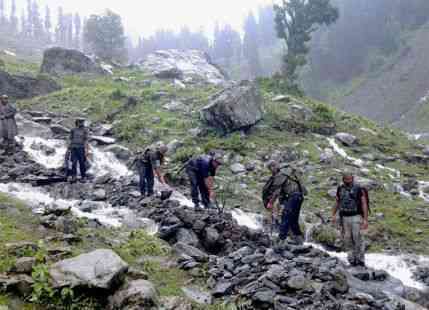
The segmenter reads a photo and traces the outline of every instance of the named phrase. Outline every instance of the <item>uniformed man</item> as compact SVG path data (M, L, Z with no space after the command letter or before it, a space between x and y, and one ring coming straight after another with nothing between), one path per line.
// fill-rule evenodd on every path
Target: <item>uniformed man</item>
M10 103L9 104L9 99L7 95L2 95L0 98L0 127L1 137L3 140L3 146L5 150L5 154L9 155L14 153L16 144L15 138L18 133L16 121L15 116L17 112L16 108Z
M201 202L205 208L213 208L215 204L214 179L218 168L222 163L222 158L221 154L213 154L209 155L202 155L190 160L186 165L185 169L189 179L191 190L191 195L195 208L200 208L200 201L199 197L201 196Z
M87 157L89 152L88 135L88 131L85 125L85 120L81 118L78 118L75 123L76 127L71 130L70 137L69 150L71 158L72 163L72 167L71 172L72 182L76 182L77 178L77 166L79 163L79 167L81 178L81 182L85 182L86 180Z

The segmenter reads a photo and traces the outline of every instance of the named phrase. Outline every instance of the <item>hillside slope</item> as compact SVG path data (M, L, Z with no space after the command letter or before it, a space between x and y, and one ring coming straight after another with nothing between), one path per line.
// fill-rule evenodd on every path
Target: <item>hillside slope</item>
M407 40L407 46L400 53L394 63L387 66L380 72L367 78L346 95L337 100L336 104L347 111L359 114L370 118L379 122L388 123L393 123L410 131L421 131L425 126L420 122L415 122L416 113L407 113L420 105L420 99L428 93L429 87L429 63L427 57L429 53L429 25L427 24L411 35Z

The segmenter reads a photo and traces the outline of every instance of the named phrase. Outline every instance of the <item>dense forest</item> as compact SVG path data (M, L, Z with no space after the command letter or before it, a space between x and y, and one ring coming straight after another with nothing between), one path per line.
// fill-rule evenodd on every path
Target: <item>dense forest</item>
M308 63L301 72L301 84L315 96L323 97L321 88L328 82L334 85L343 84L362 74L374 71L383 66L406 42L404 34L417 29L429 20L429 0L332 0L333 5L339 9L339 19L332 25L323 27L314 33L309 45ZM277 37L275 26L275 14L273 7L269 5L250 12L243 22L243 29L234 29L231 25L216 23L213 33L206 33L202 27L199 31L193 31L185 26L180 30L160 29L150 36L143 35L145 30L141 29L142 35L136 40L125 37L121 19L112 12L105 14L113 14L120 25L111 31L119 31L118 50L115 56L123 61L135 62L140 60L153 51L160 49L199 49L206 52L234 78L254 78L260 76L268 76L280 70L281 58L286 48ZM85 30L91 17L83 17L76 13L65 12L62 8L41 8L36 0L24 1L17 6L16 0L0 0L0 46L21 48L27 53L54 45L70 48L80 49L88 53L98 53L90 43L91 35L85 36ZM26 7L21 12L17 12L17 7Z

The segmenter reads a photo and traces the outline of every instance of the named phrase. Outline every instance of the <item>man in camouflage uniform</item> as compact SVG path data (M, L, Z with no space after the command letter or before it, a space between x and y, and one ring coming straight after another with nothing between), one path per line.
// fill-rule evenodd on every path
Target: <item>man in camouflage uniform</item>
M136 164L139 174L139 184L141 195L144 197L149 197L154 194L155 174L160 184L166 184L164 176L162 172L162 166L165 160L165 155L169 149L163 144L159 144L155 149L147 148L139 157L138 155L133 164Z
M1 103L0 106L0 129L1 137L3 140L3 146L5 149L5 154L9 155L14 153L16 144L15 138L18 133L17 131L17 127L16 123L15 116L17 112L16 108L10 103L7 95L2 95L0 98Z
M301 182L292 168L284 169L280 169L279 163L275 161L270 161L267 168L271 171L272 175L264 187L263 194L263 200L265 208L269 210L273 210L274 204L278 199L282 210L279 239L283 242L288 237L289 231L292 231L296 243L301 244L304 242L304 236L300 228L299 223L300 211L306 194L306 189L302 186Z
M86 178L87 158L89 150L88 139L88 130L86 129L84 124L85 120L80 118L75 120L76 127L71 130L70 137L69 147L68 152L70 152L71 159L72 163L72 167L71 172L72 182L76 182L77 178L77 164L79 164L79 168L81 176L81 182L85 182Z

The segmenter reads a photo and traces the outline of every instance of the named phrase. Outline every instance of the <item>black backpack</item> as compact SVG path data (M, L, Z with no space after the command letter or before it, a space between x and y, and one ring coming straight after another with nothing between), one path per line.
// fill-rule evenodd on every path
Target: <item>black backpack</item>
M346 216L363 215L363 208L361 198L365 197L367 203L368 209L368 214L370 211L370 205L369 194L367 189L358 185L353 185L350 189L343 185L338 188L338 190L340 213L341 216Z

